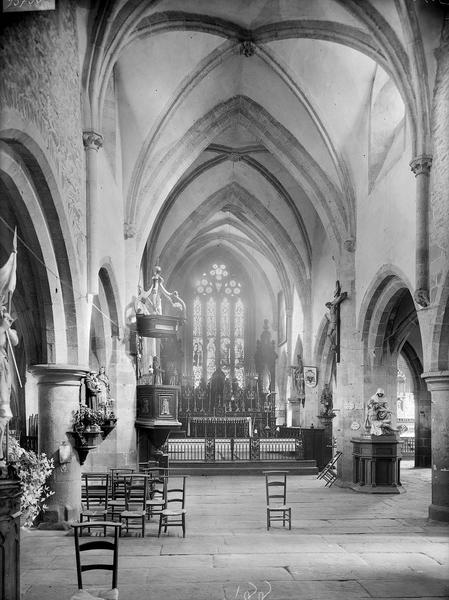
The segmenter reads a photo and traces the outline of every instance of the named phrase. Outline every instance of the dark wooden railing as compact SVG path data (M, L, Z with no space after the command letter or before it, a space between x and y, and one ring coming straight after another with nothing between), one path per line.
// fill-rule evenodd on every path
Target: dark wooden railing
M403 458L413 458L415 455L415 437L400 437L400 447Z
M303 450L301 438L286 438L282 439L276 438L188 438L186 439L174 439L168 441L166 448L170 461L195 462L221 462L244 461L274 461L299 460L303 458Z

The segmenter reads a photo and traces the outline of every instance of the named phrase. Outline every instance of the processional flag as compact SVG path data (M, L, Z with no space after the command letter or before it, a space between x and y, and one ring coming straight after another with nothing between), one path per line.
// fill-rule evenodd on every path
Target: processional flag
M0 304L5 305L7 301L8 295L14 292L16 285L16 275L17 253L17 228L14 232L12 251L6 263L0 269Z

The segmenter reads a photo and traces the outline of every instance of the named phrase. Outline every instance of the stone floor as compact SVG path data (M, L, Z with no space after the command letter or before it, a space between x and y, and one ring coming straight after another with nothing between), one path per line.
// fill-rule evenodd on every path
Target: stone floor
M430 502L430 469L403 469L402 476L405 493L394 495L367 495L336 487L328 488L313 476L292 476L289 480L289 499L293 510L291 531L277 523L267 532L265 519L264 480L263 475L202 477L194 475L188 479L187 510L187 537L183 539L177 527L158 539L156 519L149 523L145 539L133 536L120 538L119 600L262 600L301 599L352 600L370 598L396 600L408 598L434 599L449 598L449 525L428 521L427 513ZM69 600L77 589L73 537L62 531L33 531L23 532L21 550L22 600ZM86 575L95 586L107 585L109 579L90 571Z

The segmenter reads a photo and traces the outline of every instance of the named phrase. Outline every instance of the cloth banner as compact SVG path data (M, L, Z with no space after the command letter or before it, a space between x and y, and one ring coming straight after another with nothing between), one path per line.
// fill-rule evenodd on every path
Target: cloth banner
M8 293L13 293L16 286L16 274L17 252L17 232L15 229L13 241L13 249L6 263L0 269L0 304L5 304L7 299Z

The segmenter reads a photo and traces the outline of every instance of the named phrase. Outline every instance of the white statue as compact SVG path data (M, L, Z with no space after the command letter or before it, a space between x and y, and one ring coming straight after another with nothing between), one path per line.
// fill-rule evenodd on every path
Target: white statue
M399 430L393 428L391 424L391 412L387 406L387 402L384 398L384 391L382 388L378 388L375 394L371 397L367 407L367 414L365 424L366 430L372 435L376 436L394 433Z
M8 348L18 345L18 336L16 331L10 328L14 320L3 305L0 309L0 461L4 460L3 449L3 441L6 428L13 415L12 414L10 403L11 387L11 377L8 356Z
M164 286L164 280L161 274L161 268L156 266L153 273L151 286L149 290L145 291L139 286L138 291L138 295L135 302L135 312L146 315L162 315L162 296L169 300L172 306L182 312L182 316L185 317L186 311L186 306L184 302L179 296L178 291L169 292Z

